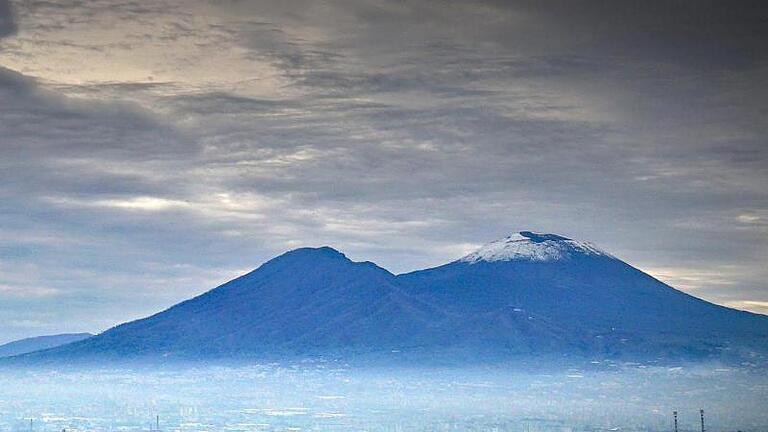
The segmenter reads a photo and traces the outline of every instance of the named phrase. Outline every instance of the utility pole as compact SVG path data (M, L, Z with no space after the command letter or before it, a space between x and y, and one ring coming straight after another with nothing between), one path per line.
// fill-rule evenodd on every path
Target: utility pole
M156 415L156 431L160 432L159 421L159 415Z
M705 432L704 414L704 410L702 409L700 409L701 427L701 432Z
M674 421L674 432L678 432L678 413L677 411L673 411Z

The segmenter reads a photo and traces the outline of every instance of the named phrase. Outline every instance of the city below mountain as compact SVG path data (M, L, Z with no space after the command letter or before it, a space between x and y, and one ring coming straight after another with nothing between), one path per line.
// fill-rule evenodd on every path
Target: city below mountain
M152 316L118 326L90 338L4 360L16 364L138 361L261 360L320 356L363 361L468 363L506 362L534 358L668 362L712 360L724 362L758 362L765 358L768 336L768 317L719 306L678 291L590 244L555 235L522 232L491 243L461 259L435 268L396 275L370 262L354 262L330 247L296 249L271 260L252 272Z

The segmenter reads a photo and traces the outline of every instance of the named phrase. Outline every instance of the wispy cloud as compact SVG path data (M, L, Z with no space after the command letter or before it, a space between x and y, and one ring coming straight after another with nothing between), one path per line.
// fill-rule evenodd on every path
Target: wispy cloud
M0 284L0 295L6 298L12 297L18 299L24 299L46 297L52 297L57 295L61 292L55 288L41 287L17 287L9 285Z
M726 306L744 310L748 310L768 315L768 301L760 301L742 300L740 301L731 301L726 303Z

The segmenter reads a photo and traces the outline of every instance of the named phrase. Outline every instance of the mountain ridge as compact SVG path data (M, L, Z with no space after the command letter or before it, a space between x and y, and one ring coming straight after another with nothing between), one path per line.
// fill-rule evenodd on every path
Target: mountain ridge
M486 245L465 257L437 267L396 275L370 261L356 262L329 246L294 249L270 260L245 275L146 318L118 325L93 338L14 358L19 362L103 359L150 358L155 360L321 356L344 358L398 353L397 358L461 357L462 361L533 356L634 359L732 359L760 355L768 337L768 317L715 305L672 288L593 245L557 235L524 231Z
M45 335L32 337L11 341L4 344L0 345L0 358L5 357L10 357L51 348L67 344L95 336L90 333L61 333L63 334Z

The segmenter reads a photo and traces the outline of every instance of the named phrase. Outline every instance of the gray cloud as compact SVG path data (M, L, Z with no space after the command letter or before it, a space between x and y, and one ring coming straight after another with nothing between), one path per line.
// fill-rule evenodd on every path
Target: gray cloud
M0 3L0 38L15 33L16 27L12 9L10 3L6 0L2 0Z
M759 5L679 2L623 3L611 8L596 2L437 2L339 1L227 2L151 3L99 1L89 2L18 2L19 31L2 42L10 59L0 71L0 117L0 156L0 294L8 337L62 330L99 330L119 321L155 311L253 267L276 253L297 246L331 244L357 259L371 259L397 272L438 264L457 257L476 244L498 238L517 228L551 231L591 241L693 293L715 301L755 308L767 300L764 263L768 256L768 105L764 15ZM55 62L55 49L89 56L88 68ZM99 37L78 37L92 29ZM205 63L213 55L222 65ZM6 69L13 64L25 74Z

